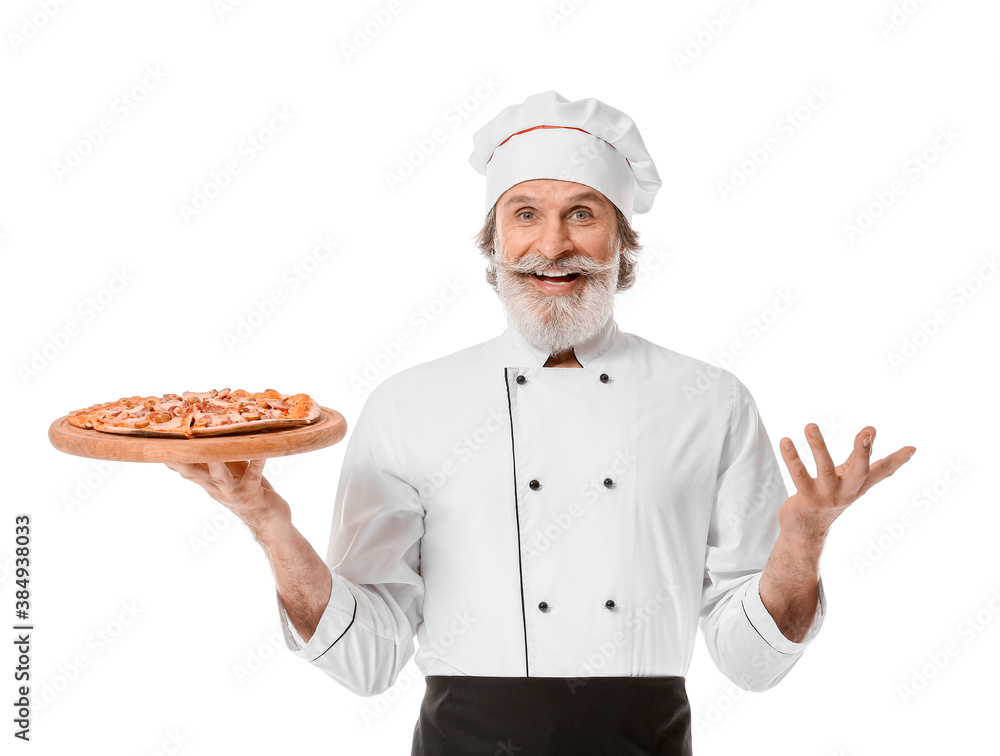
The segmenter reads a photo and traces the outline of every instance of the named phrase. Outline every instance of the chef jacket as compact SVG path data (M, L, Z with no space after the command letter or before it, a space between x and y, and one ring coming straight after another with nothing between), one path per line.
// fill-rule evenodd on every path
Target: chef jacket
M800 643L785 638L761 601L758 582L778 533L778 508L788 496L771 444L749 390L733 373L619 330L613 315L597 335L573 349L582 369L542 367L550 354L526 341L509 320L501 336L400 372L378 385L366 399L345 451L326 560L333 582L329 601L308 643L295 631L278 597L280 622L287 647L359 696L372 696L388 690L412 655L423 675L588 677L593 676L686 676L699 623L712 660L729 679L746 690L766 690L784 677L819 631L826 611L822 583L810 631Z

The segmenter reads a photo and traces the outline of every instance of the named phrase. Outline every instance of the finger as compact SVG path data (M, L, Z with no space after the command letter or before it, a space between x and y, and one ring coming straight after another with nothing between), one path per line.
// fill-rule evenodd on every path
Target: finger
M835 467L817 424L811 423L806 426L805 433L816 463L817 473L817 479L821 484L829 486L836 485L837 479Z
M845 467L851 476L859 480L869 474L871 453L875 430L872 426L867 426L858 433L855 439L854 448L851 457Z
M783 459L797 491L805 495L812 494L814 487L814 481L799 456L791 439L786 437L781 440L780 446Z
M165 463L168 468L178 473L185 478L193 478L198 472L199 465L191 463Z
M219 486L232 481L233 476L225 462L208 462L207 466L209 478L214 485Z
M257 459L249 462L242 476L242 480L248 485L254 488L261 484L266 459Z
M904 464L908 461L915 451L915 446L904 447L883 459L871 464L869 474L859 492L859 497L877 483L890 476Z

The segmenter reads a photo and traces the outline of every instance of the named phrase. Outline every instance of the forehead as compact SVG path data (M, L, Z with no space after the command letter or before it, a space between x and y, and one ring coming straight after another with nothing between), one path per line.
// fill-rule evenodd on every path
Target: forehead
M564 205L588 202L600 206L611 207L611 202L602 193L592 187L575 182L555 179L533 179L516 184L503 193L498 200L497 206L500 213L515 205Z

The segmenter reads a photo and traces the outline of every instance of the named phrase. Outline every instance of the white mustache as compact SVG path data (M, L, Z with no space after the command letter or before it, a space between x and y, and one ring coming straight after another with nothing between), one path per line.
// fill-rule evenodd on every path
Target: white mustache
M619 262L613 258L603 263L585 255L577 254L562 258L551 260L539 254L534 255L525 255L513 261L507 262L497 260L495 264L509 271L524 274L529 274L554 267L566 275L575 273L586 276L592 276L604 274L617 269Z

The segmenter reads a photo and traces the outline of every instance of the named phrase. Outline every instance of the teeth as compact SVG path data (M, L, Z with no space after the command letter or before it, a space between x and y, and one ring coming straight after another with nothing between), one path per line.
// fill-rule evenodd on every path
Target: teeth
M537 271L537 275L548 277L561 277L568 274L561 271L557 271L553 272L549 271Z

